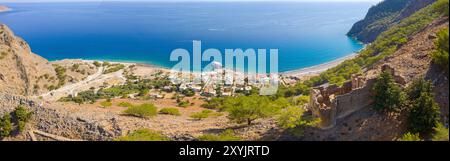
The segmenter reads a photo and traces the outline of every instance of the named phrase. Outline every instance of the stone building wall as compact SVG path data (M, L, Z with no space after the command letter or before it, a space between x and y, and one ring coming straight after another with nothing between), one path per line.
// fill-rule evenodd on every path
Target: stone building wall
M323 87L313 88L311 91L310 103L309 108L315 116L320 118L321 120L320 126L324 129L333 128L336 124L337 119L345 117L361 109L369 106L373 102L370 98L370 90L376 79L367 80L363 77L359 75L356 75L352 77L351 81L347 82L341 87L333 85L327 87Z
M324 129L328 129L335 126L337 120L345 117L357 111L370 106L374 102L371 98L371 90L377 78L373 77L368 78L361 75L352 75L351 80L345 83L341 87L334 85L326 86L322 86L315 88L311 89L310 96L310 101L309 108L315 116L321 119L320 127ZM407 83L403 77L397 74L393 68L387 65L382 66L382 71L386 71L390 73L393 77L396 83L403 87Z

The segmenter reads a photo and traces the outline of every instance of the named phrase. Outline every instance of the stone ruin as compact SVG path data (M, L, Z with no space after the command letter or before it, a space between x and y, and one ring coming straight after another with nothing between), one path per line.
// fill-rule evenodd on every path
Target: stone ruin
M321 120L320 127L324 129L328 129L334 127L336 124L336 120L347 116L354 112L359 110L369 105L373 102L370 98L370 88L374 81L372 80L367 80L363 77L359 75L353 75L351 81L345 83L342 87L335 85L323 85L316 88L311 89L310 103L309 107L313 114Z
M327 84L317 87L311 89L310 96L309 110L312 110L313 115L321 119L321 122L319 126L323 129L328 129L334 127L336 124L337 120L345 117L359 110L370 106L374 102L371 98L371 89L377 78L367 78L359 74L357 75L352 75L351 80L345 83L340 87L336 85L329 85ZM386 65L380 70L389 72L393 75L396 82L402 85L404 83L403 79L399 79L402 77L396 75L394 69Z

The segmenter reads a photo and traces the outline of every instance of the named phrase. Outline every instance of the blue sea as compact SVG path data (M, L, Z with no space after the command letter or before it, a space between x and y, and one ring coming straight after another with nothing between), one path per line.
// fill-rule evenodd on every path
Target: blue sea
M345 35L355 22L363 18L371 3L355 3L345 2L335 3L269 2L192 2L174 3L152 2L89 2L87 3L6 3L13 11L0 14L0 22L8 25L19 36L25 39L30 45L34 52L50 60L56 60L71 58L123 61L146 63L170 68L178 62L169 62L170 53L175 49L182 48L192 51L192 40L202 40L202 50L209 48L218 48L223 54L225 49L279 49L279 71L287 71L317 65L343 57L362 49L363 44Z

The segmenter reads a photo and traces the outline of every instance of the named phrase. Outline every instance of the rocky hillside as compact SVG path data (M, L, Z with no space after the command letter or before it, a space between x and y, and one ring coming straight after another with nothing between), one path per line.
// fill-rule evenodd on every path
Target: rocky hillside
M436 33L444 29L448 30L449 22L448 17L444 17L434 21L428 26L420 32L410 38L410 40L393 54L375 63L366 73L367 77L376 77L380 72L382 67L387 65L395 70L395 74L402 80L399 81L407 84L418 78L422 77L433 82L435 98L441 109L442 120L448 123L449 93L448 79L446 75L432 60L432 54L436 49L435 42L437 38Z
M440 36L441 31L448 30L449 23L448 12L448 0L440 0L414 13L410 16L400 21L377 36L375 41L370 44L354 59L344 62L338 66L327 71L316 79L320 84L322 79L332 83L331 78L338 76L343 77L350 74L361 73L367 80L375 78L379 75L383 68L389 68L393 70L395 81L404 87L408 86L413 80L420 78L424 78L431 81L433 85L433 94L437 103L439 104L441 117L440 122L448 126L449 95L448 78L448 73L439 65L435 61L433 55L438 49L436 43ZM301 139L306 140L394 140L400 137L407 131L408 121L408 114L407 110L386 114L378 112L369 106L368 106L347 116L338 120L336 125L331 129L320 129L316 128L306 129L305 136Z
M405 18L408 17L417 11L436 1L437 0L385 0L377 5L370 8L365 18L359 22L355 23L351 30L348 33L348 35L356 38L364 43L368 43L372 42L377 38L379 34L385 31L390 27L396 24Z
M33 53L27 43L23 39L16 37L12 31L7 26L2 24L0 27L0 91L6 93L24 95L31 95L36 93L40 93L47 90L43 87L52 85L50 80L57 78L55 70L47 60Z
M0 27L0 92L27 96L34 95L38 95L48 91L56 89L66 84L78 82L97 71L97 69L94 65L80 61L72 61L68 62L64 60L55 62L50 62L44 58L33 53L27 43L22 39L14 35L14 34L7 26L2 24Z

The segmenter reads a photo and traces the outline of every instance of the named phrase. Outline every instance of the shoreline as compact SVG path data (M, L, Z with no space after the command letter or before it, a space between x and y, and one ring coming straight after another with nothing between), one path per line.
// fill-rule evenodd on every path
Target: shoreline
M335 67L345 61L348 60L355 58L358 54L358 52L356 52L351 54L331 61L316 65L308 67L282 72L279 73L281 76L296 77L300 78L319 74L331 68ZM145 63L141 62L125 61L116 61L88 59L63 59L59 60L55 60L50 62L55 62L67 60L77 60L85 62L92 63L95 61L104 62L104 61L112 63L128 65L135 65L149 68L158 69L166 71L170 71L171 69L169 68L153 64ZM199 73L197 72L192 72L195 73Z
M308 67L292 70L284 72L280 72L280 74L284 76L299 77L314 75L320 74L321 73L329 69L337 66L343 62L354 58L359 54L357 52L346 56L330 61L320 64Z

